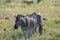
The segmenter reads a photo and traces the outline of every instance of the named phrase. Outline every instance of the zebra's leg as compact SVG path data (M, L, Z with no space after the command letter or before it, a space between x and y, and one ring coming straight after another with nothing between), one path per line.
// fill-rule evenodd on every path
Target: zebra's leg
M30 32L32 34L34 34L34 28L32 28Z
M22 37L26 39L27 39L26 35L26 31L23 30L22 33Z
M41 36L42 34L42 27L39 27L39 32Z
M35 34L37 30L37 26L35 26L32 30L33 34Z
M27 30L26 34L27 38L30 38L31 34L30 35L30 30Z
M37 27L36 25L34 29L35 33L37 32Z

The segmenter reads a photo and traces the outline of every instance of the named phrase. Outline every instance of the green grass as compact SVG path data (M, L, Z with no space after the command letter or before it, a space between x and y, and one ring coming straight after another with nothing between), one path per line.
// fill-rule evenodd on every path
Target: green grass
M45 25L43 29L43 35L41 36L40 34L40 37L38 32L29 39L26 40L59 40L60 38L60 30L59 32L60 28L60 24L59 26L60 22L60 18L51 18L53 19L49 19L45 21ZM16 30L14 30L13 24L15 24L10 21L6 20L0 20L0 40L10 40L14 39L21 40L25 40L23 39L25 38L21 39L21 34L20 36L21 32L21 29L19 28ZM6 31L3 30L6 29Z
M59 32L60 28L60 19L58 18L52 18L54 19L50 19L46 22L47 26L46 24L46 30L50 31L50 34L52 37L53 35L55 40L59 40L60 36L60 30ZM47 30L47 28L48 28L48 29Z
M29 39L26 40L60 40L60 17L59 19L60 15L59 12L60 14L60 9L59 8L60 6L55 6L53 5L57 2L54 0L43 0L38 4L37 5L36 1L35 1L36 2L30 5L19 3L22 1L20 0L13 0L13 1L8 3L4 3L4 1L1 1L0 4L0 40L16 40L14 39L20 40L24 40L24 38L21 39L21 31L22 33L21 28L19 28L16 30L14 30L14 26L13 28L15 21L14 23L15 17L13 16L17 16L15 15L20 14L25 15L30 13L31 14L33 12L40 12L43 16L47 18L47 20L43 22L45 22L45 24L43 30L43 35L41 36L40 37L38 32L35 33L37 34L34 35ZM9 20L7 20L3 19L7 16L9 17ZM3 30L6 29L5 31ZM4 16L1 16L2 15ZM33 1L34 1L34 0L33 0Z

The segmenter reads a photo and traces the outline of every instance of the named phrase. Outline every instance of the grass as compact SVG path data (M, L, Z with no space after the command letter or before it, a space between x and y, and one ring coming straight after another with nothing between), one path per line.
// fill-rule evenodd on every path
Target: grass
M60 22L60 19L59 18L55 19L57 18L53 18L51 19L47 19L49 20L45 21L45 25L43 29L43 35L41 36L40 37L38 32L29 39L26 40L59 40L60 38L60 30L59 32L60 28L60 24L59 26ZM15 29L14 31L13 24L15 24L10 21L6 20L0 20L0 40L15 40L13 39L20 40L25 40L23 39L25 38L21 39L21 29L19 27L16 31ZM6 29L6 31L3 30Z
M15 31L13 25L14 27L14 22L15 18L14 16L16 16L18 14L26 15L26 14L34 12L41 12L39 13L44 14L42 15L48 19L45 21L44 20L45 24L43 30L43 35L41 36L40 37L38 32L35 33L37 34L33 35L30 39L26 39L29 40L60 40L60 17L59 19L60 15L59 13L60 13L59 9L60 10L59 8L60 6L54 6L54 2L55 3L57 2L54 0L42 0L38 5L36 2L30 5L20 3L21 0L15 0L10 3L4 3L2 2L4 1L0 2L0 40L26 40L24 38L21 39L21 31L22 33L21 28L19 28L16 30ZM9 17L9 20L7 20L3 19L7 16Z
M60 19L59 18L54 18L49 20L49 21L47 21L48 23L47 23L47 26L49 31L50 30L53 33L53 35L55 35L56 40L59 40L59 36L60 36L59 34L60 34L59 28L60 29L60 25L59 26L60 22L59 21L60 21ZM58 36L59 35L59 36Z

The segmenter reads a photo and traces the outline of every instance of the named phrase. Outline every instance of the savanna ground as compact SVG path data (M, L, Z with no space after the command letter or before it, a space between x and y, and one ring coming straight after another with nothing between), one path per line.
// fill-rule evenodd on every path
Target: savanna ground
M41 36L40 37L38 32L35 33L37 34L33 35L30 39L26 39L29 40L60 40L60 0L42 0L38 5L35 0L33 0L34 2L34 3L29 5L21 3L21 0L12 0L9 2L4 0L0 0L0 40L26 40L24 38L21 39L21 28L20 27L16 30L15 31L13 25L14 27L15 16L18 14L26 15L26 14L34 12L40 12L43 16L44 17L48 19L45 21L44 20L45 24L43 30L43 35ZM8 17L8 19L5 19L5 17Z

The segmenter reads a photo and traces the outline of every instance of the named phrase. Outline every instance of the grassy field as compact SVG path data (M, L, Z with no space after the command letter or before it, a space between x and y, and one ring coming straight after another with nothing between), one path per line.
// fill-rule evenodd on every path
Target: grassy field
M48 19L45 21L44 20L45 24L43 30L43 35L41 36L40 37L38 32L35 33L37 34L33 35L30 39L26 39L29 40L60 40L60 4L59 6L60 1L59 0L55 1L57 0L42 0L38 5L35 0L35 3L29 5L25 4L23 4L22 5L21 0L13 0L12 2L8 3L4 1L0 0L0 40L26 40L24 38L21 39L21 28L19 28L16 30L15 31L13 25L14 27L14 22L15 18L14 15L15 17L18 13L19 14L25 15L29 13L31 14L33 12L40 12L43 16L44 17ZM8 21L7 19L6 21L5 17L9 17Z

